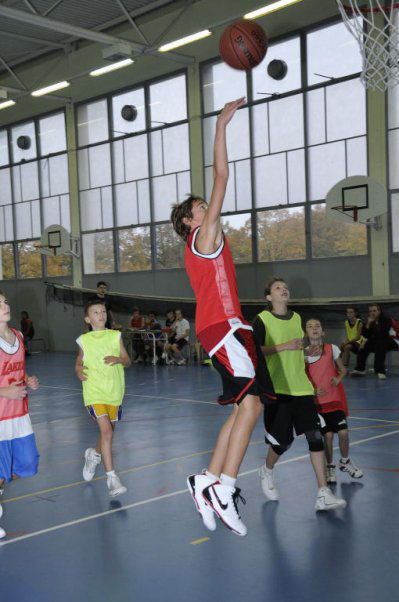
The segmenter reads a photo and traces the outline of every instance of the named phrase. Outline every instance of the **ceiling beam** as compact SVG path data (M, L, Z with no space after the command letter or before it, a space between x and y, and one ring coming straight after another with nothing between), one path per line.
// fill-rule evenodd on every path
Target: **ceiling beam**
M19 40L24 41L43 46L44 43L48 48L66 49L67 45L60 42L55 42L47 40L24 35L6 31L0 29L0 36L10 37Z
M115 0L124 15L131 25L134 30L142 39L145 45L149 46L149 42L145 36L135 22L133 18L129 13L122 0Z

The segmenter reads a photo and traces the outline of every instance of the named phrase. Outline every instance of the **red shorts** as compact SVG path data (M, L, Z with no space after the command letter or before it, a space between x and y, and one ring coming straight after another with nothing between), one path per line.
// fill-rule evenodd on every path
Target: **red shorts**
M240 403L246 395L250 394L260 397L264 402L264 397L275 397L273 388L262 353L255 341L252 330L238 329L232 333L211 358L212 364L221 376L223 385L223 392L217 401L222 405Z

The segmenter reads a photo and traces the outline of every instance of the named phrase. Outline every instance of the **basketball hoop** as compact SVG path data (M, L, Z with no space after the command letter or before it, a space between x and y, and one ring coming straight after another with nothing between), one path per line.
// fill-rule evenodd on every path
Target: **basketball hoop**
M362 57L363 65L361 80L367 88L376 89L383 92L399 83L399 2L376 0L336 0L337 4L346 27L359 44Z
M331 209L339 212L345 215L349 213L352 213L352 218L355 223L359 222L358 221L358 213L359 209L358 206L354 205L347 205L344 207L340 205L338 206L331 207Z
M40 251L40 253L50 256L56 256L57 252L57 246L47 245L43 245L39 243L34 243L34 247Z

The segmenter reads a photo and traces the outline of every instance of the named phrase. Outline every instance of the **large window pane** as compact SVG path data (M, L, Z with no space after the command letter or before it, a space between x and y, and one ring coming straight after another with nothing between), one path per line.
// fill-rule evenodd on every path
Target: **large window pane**
M175 127L164 129L151 133L152 173L154 176L181 171L187 171L190 167L189 141L188 132L188 126L186 124Z
M150 100L151 127L156 127L163 124L167 124L186 119L187 115L186 84L186 78L184 74L176 77L170 78L157 83L152 84L149 88Z
M223 62L217 63L209 64L205 66L202 72L202 78L204 110L205 113L212 112L221 109L225 104L233 99L238 98L247 94L246 81L246 71L234 70Z
M108 228L113 226L112 191L110 187L109 187L83 191L80 194L81 223L82 230L90 230Z
M310 200L321 200L325 199L328 192L337 182L346 177L345 142L336 142L320 146L310 147L309 152L310 182Z
M302 95L289 97L269 103L270 119L270 136L271 152L274 153L286 150L298 148L304 146L303 99Z
M62 112L39 119L39 130L40 152L42 156L63 151L66 150L66 141L65 120L64 113Z
M313 205L311 211L311 227L312 257L317 258L362 255L367 254L367 228L364 224L346 223L327 218L325 204Z
M244 214L230 215L222 218L222 224L223 230L228 239L231 249L233 257L235 263L252 263L252 231L251 216L248 212Z
M14 247L13 244L4 244L0 246L0 253L1 257L0 266L0 280L14 279L15 277Z
M258 253L259 261L267 261L265 262L305 259L306 255L305 224L305 212L303 207L274 210L270 210L257 213Z
M34 246L34 243L40 241L29 241L18 243L19 271L19 278L42 278L42 263L41 254L38 248Z
M170 215L173 204L179 201L177 183L177 178L175 174L152 178L152 188L154 204L155 221L165 221L170 219Z
M78 107L77 115L78 137L78 142L80 146L91 144L108 139L109 134L108 129L107 99L102 99L97 101L82 105Z
M11 204L12 200L11 183L11 176L9 168L0 169L0 205L4 205Z
M113 144L113 155L114 177L114 182L119 183L147 178L149 174L148 161L147 134L135 136Z
M15 206L16 234L16 238L20 240L37 237L40 237L41 233L40 212L39 200L36 201L20 203Z
M248 109L240 109L236 113L227 130L226 141L229 161L235 161L250 157L249 130L249 118ZM205 166L213 165L213 152L216 122L216 116L204 119L203 123L204 139L204 152Z
M263 104L252 106L252 125L253 147L253 152L255 156L269 154L270 150L269 129L269 103L265 103Z
M70 231L70 216L69 195L62 195L60 196L50 197L42 199L42 210L43 228L47 228L48 226L57 224L61 225L69 231Z
M170 223L160 224L156 226L156 269L163 269L180 268L184 267L184 244L179 236L175 232Z
M362 135L366 133L366 98L365 89L359 78L332 86L326 87L327 127L327 140L330 141Z
M367 175L368 171L367 166L367 139L365 136L358 138L348 139L346 143L347 149L347 176L360 175Z
M41 192L42 196L52 196L69 193L68 163L66 154L62 154L54 157L43 159L40 163Z
M319 29L307 34L308 66L308 84L310 85L327 81L325 77L332 78L338 78L362 71L362 62L360 53L357 42L346 28L344 24L340 23Z
M11 130L12 146L12 158L13 162L19 162L23 160L27 161L27 160L36 158L37 154L36 145L36 139L34 123L33 121L13 126ZM20 149L17 143L19 137L23 136L29 138L30 148Z
M83 261L84 267L84 271L86 274L97 273L107 273L115 271L114 256L113 235L112 231L107 231L105 232L99 232L82 235Z
M140 88L113 97L112 101L113 121L113 136L115 137L144 130L146 126L145 121L145 109L144 88ZM137 111L137 116L133 121L129 121L123 118L121 114L121 110L126 105L134 106Z
M7 130L3 129L4 130L0 130L0 166L7 165L10 161L9 156L8 143L8 139Z
M14 221L13 218L12 205L5 205L0 207L0 241L14 241L14 234L13 225Z
M130 271L151 270L151 242L150 227L139 227L130 229L118 230L119 252L119 271L123 272Z
M256 158L254 162L255 172L255 199L256 207L261 207L274 206L288 203L287 192L287 165L285 152L279 154Z
M69 256L62 255L53 257L49 256L46 256L46 271L47 275L52 277L63 276L67 276L71 275L72 271L72 258Z
M399 188L399 130L393 130L388 132L389 150L389 185L391 189L395 189Z
M253 99L257 100L262 97L264 92L279 94L301 88L301 63L300 40L299 36L269 46L265 60L258 66L251 71L253 82ZM267 72L267 67L271 61L276 59L282 60L286 63L288 68L287 75L281 80L276 80L270 77Z
M388 126L390 129L395 128L399 128L399 86L394 86L389 88L388 93ZM1 131L0 133L0 165L1 163Z

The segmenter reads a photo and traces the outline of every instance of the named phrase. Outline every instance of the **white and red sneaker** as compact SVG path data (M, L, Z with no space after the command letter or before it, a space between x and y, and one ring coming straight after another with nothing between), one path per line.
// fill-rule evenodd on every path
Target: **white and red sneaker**
M238 535L243 536L247 535L247 529L240 516L237 505L239 498L245 505L245 500L240 494L241 489L224 485L219 482L216 482L204 489L203 494L204 498L208 504L212 507L214 511L228 528Z
M197 510L200 514L206 528L211 531L216 530L216 523L214 511L203 496L203 490L213 483L213 480L204 473L191 475L187 479L187 485Z

